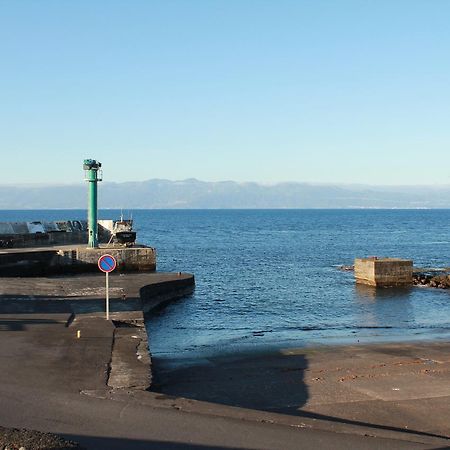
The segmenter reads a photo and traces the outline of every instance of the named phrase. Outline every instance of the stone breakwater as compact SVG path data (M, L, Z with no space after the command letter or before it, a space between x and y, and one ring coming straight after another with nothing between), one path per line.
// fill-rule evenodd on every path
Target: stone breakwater
M450 289L450 274L438 274L414 273L413 276L413 285L420 286L435 288L444 289Z

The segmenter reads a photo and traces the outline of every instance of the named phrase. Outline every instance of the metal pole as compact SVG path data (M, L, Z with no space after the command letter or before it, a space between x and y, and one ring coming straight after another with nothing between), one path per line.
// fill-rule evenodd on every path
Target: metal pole
M93 170L90 170L89 183L89 191L88 214L88 224L89 236L88 247L94 248L98 247L98 236L97 213L97 171Z
M95 160L89 159L85 159L83 165L83 167L86 173L86 180L89 184L88 191L88 247L93 248L98 248L98 234L97 211L97 185L98 181L101 181L101 172L99 173L101 167L101 163Z
M106 272L106 310L106 320L109 320L109 274L110 273Z

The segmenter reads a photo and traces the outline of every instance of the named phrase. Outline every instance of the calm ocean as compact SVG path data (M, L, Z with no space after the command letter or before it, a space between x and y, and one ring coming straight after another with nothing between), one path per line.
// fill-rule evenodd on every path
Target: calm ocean
M450 291L417 288L405 289L375 289L355 286L352 273L336 270L338 265L351 265L355 257L373 255L412 258L416 266L438 267L450 266L450 210L134 210L133 215L140 242L156 247L158 251L158 271L190 271L197 277L195 294L172 304L150 317L148 323L152 354L161 358L205 356L236 351L323 344L434 339L447 339L450 335ZM44 220L85 218L85 211L0 211L0 220ZM100 212L100 218L118 218L119 211L106 210Z

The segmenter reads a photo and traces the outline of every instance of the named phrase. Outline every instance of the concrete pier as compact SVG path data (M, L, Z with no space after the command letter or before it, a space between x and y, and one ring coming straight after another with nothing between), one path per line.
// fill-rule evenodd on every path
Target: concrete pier
M41 277L31 277L26 279L15 277L2 277L0 285L0 314L65 313L73 314L102 313L105 309L105 277L103 273L63 276ZM130 312L146 313L167 302L172 301L192 293L195 286L195 280L193 274L183 273L133 273L121 274L114 272L109 276L110 306L111 313L124 313L127 319Z
M104 274L49 277L35 277L25 280L15 277L1 278L0 293L0 323L12 329L21 328L27 324L40 324L51 323L57 320L73 330L73 337L79 331L83 339L89 338L95 328L97 335L101 329L113 338L111 361L107 383L111 388L146 389L151 386L152 374L147 334L144 325L144 314L163 304L193 293L195 283L193 275L184 273L137 273L133 274L110 274L110 321L105 320L105 279Z
M356 258L354 267L356 283L359 283L377 287L403 287L412 285L413 265L413 261L397 258L386 258L371 257L367 258Z

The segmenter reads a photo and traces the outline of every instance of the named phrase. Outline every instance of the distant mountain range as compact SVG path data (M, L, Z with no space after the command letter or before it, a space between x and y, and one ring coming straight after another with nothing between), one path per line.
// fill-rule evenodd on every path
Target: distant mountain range
M325 185L302 183L283 183L267 185L250 182L240 183L231 181L217 182L205 182L194 179L179 181L172 181L160 179L153 179L148 181L119 183L103 182L99 184L99 208L145 209L168 208L204 209L225 208L384 208L450 208L450 186L378 186L356 185ZM85 208L87 204L87 184L54 186L6 185L0 186L0 209L72 209Z

